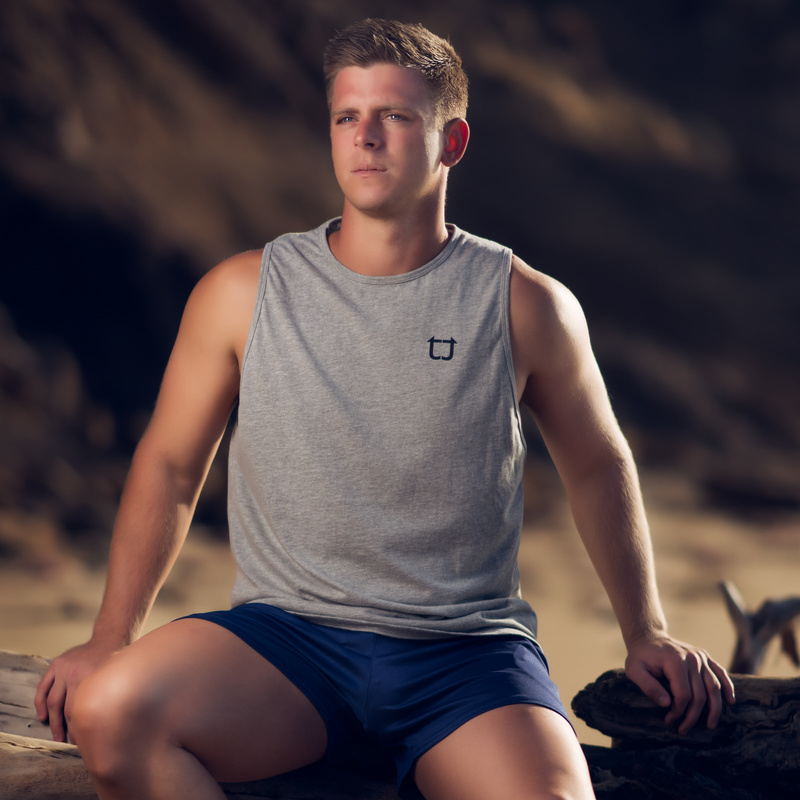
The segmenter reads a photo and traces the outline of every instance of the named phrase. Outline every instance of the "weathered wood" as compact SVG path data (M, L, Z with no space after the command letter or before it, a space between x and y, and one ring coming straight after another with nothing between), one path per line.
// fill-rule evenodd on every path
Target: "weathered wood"
M697 770L692 770L685 750L680 747L666 748L653 751L639 751L635 753L614 748L584 745L583 749L589 765L593 786L598 800L761 800L762 796L735 787L725 786ZM763 800L781 800L766 794Z
M747 674L757 674L763 662L769 644L774 637L779 636L781 640L781 649L790 659L795 666L800 666L797 639L793 623L800 614L800 597L792 597L781 600L765 600L756 612L749 610L736 587L731 582L725 581L719 585L737 634L737 639L730 669L732 673Z
M0 732L10 733L28 737L49 738L49 728L38 721L33 704L33 700L38 683L50 662L42 657L22 655L0 650Z
M642 789L650 800L674 799L713 800L717 798L749 800L796 800L800 795L800 679L773 679L732 675L738 702L725 708L718 727L712 731L706 729L703 718L692 732L684 736L664 724L665 711L647 699L621 670L609 671L577 694L572 703L574 712L589 725L613 738L613 749L604 753L585 748L590 764L618 778L624 778Z
M20 798L35 798L39 800L96 800L97 796L93 789L87 770L77 750L74 746L0 732L0 800L16 800Z

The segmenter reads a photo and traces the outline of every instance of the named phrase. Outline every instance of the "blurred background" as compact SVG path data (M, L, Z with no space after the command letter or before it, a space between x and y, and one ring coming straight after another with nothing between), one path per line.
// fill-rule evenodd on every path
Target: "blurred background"
M568 284L584 305L615 408L639 462L651 516L665 602L679 633L700 637L724 664L734 641L715 583L734 577L751 602L797 592L800 522L800 7L789 0L372 0L4 0L0 13L0 647L54 655L88 635L99 598L110 529L131 451L147 421L186 298L196 280L219 260L288 231L312 228L340 211L340 196L329 164L326 109L319 64L323 47L334 30L367 15L421 22L453 42L470 74L472 138L466 159L452 174L447 218L461 227L510 245L528 263ZM579 549L560 486L531 426L522 585L542 616L542 639L565 680L565 696L625 658L606 603ZM193 534L155 612L154 623L183 610L225 604L231 573L226 547L224 445L202 497ZM766 668L795 670L777 653Z

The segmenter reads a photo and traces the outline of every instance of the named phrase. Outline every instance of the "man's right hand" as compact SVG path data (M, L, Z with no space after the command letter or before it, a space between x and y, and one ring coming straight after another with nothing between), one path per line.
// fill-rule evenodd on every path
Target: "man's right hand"
M49 723L54 742L67 742L74 694L79 684L117 651L91 641L67 651L53 661L39 683L34 702L39 719L43 723Z

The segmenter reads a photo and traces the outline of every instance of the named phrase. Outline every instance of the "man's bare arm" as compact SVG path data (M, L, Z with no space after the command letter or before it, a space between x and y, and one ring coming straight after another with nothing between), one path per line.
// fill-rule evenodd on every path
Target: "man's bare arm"
M657 590L650 537L633 457L614 415L600 371L593 356L584 315L577 301L562 285L539 274L517 261L512 275L511 320L515 368L522 398L531 409L565 487L576 525L617 617L628 652L626 667L629 676L654 701L669 708L668 723L681 720L680 730L686 733L695 723L707 703L710 726L716 725L722 710L722 697L733 703L733 687L724 669L701 650L670 638ZM658 680L667 677L673 695L671 702Z
M254 306L260 260L258 253L246 253L222 263L199 282L188 301L177 338L167 366L152 419L135 452L114 525L106 589L91 640L56 658L40 684L34 701L41 720L49 722L55 740L66 741L73 693L79 683L108 657L137 639L157 593L175 560L189 528L196 502L238 393L240 363Z

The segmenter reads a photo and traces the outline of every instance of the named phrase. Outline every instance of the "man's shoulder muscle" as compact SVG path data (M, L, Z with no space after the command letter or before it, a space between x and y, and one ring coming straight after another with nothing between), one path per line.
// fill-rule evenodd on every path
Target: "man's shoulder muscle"
M568 288L555 279L530 267L515 255L512 262L509 303L513 345L520 357L533 366L543 359L551 363L553 356L564 355L564 351L585 346L587 334L585 317L578 301Z
M599 381L585 316L579 302L569 289L558 281L531 268L515 256L512 266L509 306L513 361L517 383L521 390L521 399L536 413L546 399L574 391L576 386L587 384L597 385Z
M200 280L193 291L193 295L201 295L203 300L216 298L223 308L233 307L239 311L241 304L254 305L258 283L262 254L261 250L251 250L234 255L218 264L206 273Z
M261 250L252 250L232 256L211 269L197 284L187 304L185 316L197 324L208 334L220 337L220 344L232 346L240 360L244 349L256 300L261 261Z

